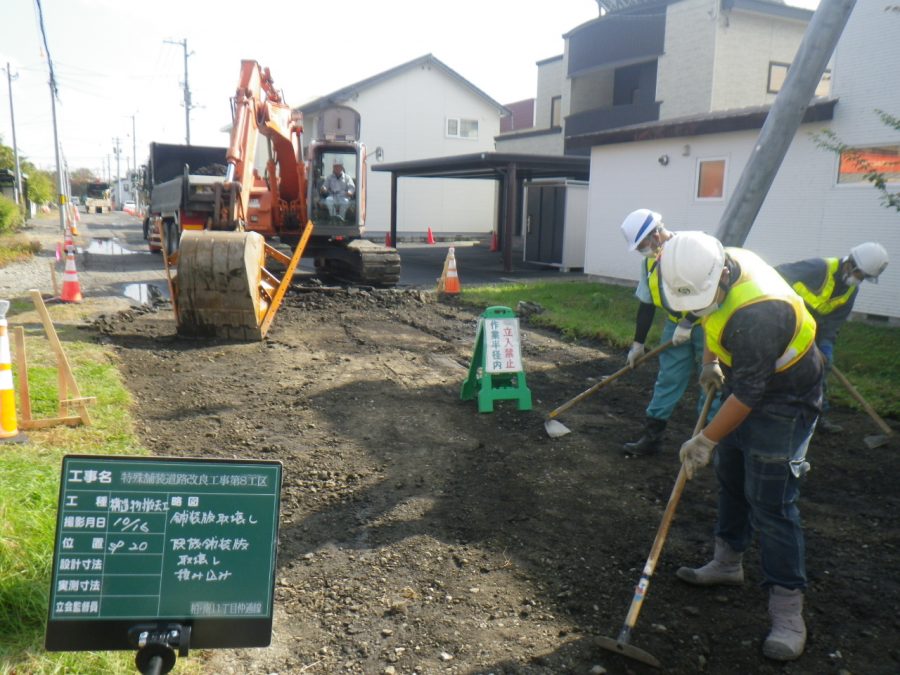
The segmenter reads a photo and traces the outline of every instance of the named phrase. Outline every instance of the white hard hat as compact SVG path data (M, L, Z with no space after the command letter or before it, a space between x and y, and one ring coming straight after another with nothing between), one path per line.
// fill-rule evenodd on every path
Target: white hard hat
M660 273L662 277L666 304L674 311L693 311L703 309L711 305L714 301L725 262L725 253L722 244L714 237L699 231L678 232L664 244L660 258Z
M622 232L628 244L628 251L635 251L643 239L662 225L662 218L659 213L646 209L639 209L632 212L626 217L621 226Z
M875 242L865 242L852 248L850 252L850 257L856 268L862 272L867 280L876 283L879 276L888 265L888 255L883 246Z

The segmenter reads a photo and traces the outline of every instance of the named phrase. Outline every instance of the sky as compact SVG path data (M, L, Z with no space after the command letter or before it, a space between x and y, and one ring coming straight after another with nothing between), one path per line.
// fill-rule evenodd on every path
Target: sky
M128 167L145 162L149 142L184 143L186 132L184 101L184 49L181 42L187 40L188 79L192 100L190 135L192 144L226 146L228 139L221 129L231 122L229 98L235 94L241 59L253 59L268 67L286 102L292 107L430 53L500 103L509 103L536 96L537 61L563 53L563 34L598 15L597 0L455 0L447 5L431 0L339 0L330 4L321 0L271 0L257 3L234 0L41 0L46 38L45 49L38 21L37 0L3 0L3 17L0 26L0 138L5 145L13 146L7 62L14 78L11 84L18 152L40 168L54 169L53 122L47 53L52 61L57 84L56 115L60 143L68 169L89 168L97 175L124 175ZM814 9L819 0L790 0L790 4ZM115 163L118 138L119 168Z

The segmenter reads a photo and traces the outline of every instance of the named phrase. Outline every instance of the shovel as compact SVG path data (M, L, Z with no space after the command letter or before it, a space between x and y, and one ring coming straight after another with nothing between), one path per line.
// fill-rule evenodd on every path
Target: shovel
M683 464L671 493L650 553L646 562L639 582L635 588L633 599L625 621L617 639L606 637L598 637L599 646L657 668L661 667L660 662L648 652L630 644L630 639L649 586L649 581L654 571L687 479ZM706 401L696 423L693 434L699 433L704 426L714 397L713 387L706 389Z
M569 434L571 430L554 418L592 395L618 378L644 362L656 356L671 346L673 342L667 341L634 361L634 366L626 366L598 382L586 390L558 407L549 413L545 422L545 429L550 438L557 438Z
M876 412L872 407L862 396L854 386L838 368L832 365L831 371L839 381L847 390L851 395L863 408L877 425L884 433L884 435L877 434L868 436L864 438L864 442L869 449L874 449L885 445L894 432Z

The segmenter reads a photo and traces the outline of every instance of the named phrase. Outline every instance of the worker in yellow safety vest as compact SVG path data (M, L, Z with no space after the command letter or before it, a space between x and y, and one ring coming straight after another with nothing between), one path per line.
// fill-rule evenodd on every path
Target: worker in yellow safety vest
M681 567L676 574L685 582L700 586L743 583L742 556L756 532L760 542L763 586L769 589L770 631L763 644L764 656L783 661L799 658L805 648L806 630L802 614L806 578L804 540L797 503L801 478L808 470L807 449L820 411L824 362L815 344L815 321L802 301L778 273L750 250L723 247L716 238L701 232L683 232L667 243L659 260L665 303L675 311L689 311L701 317L706 340L701 384L721 387L722 404L712 421L681 446L680 455L687 478L711 461L714 452L719 492L713 561L697 568Z
M666 243L678 234L665 228L660 214L649 209L643 208L631 212L622 223L621 229L629 250L642 254L641 270L635 295L639 301L633 342L626 357L626 364L633 367L637 359L645 353L645 343L658 307L667 314L662 331L661 343L672 342L672 346L659 354L659 368L651 399L647 406L642 434L637 440L623 444L623 451L626 456L651 456L659 452L668 421L689 385L701 371L703 348L703 332L698 318L686 312L675 312L667 309L662 302L658 263L659 256ZM702 407L706 397L701 392L698 403L698 412ZM711 415L718 409L718 398L711 407Z
M888 254L881 244L874 242L865 242L852 248L845 258L813 258L780 265L775 268L800 296L815 319L817 324L816 343L826 360L826 369L830 368L834 357L834 347L839 330L851 313L862 281L866 280L875 283L888 264ZM829 419L828 414L827 390L823 398L823 413L817 424L817 429L829 433L839 433L843 428Z

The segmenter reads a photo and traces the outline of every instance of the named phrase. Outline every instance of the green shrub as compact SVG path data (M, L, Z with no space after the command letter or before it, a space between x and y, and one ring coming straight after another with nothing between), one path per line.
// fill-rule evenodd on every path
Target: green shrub
M21 211L14 201L4 196L0 195L0 233L7 233L16 231L22 226L24 222Z

